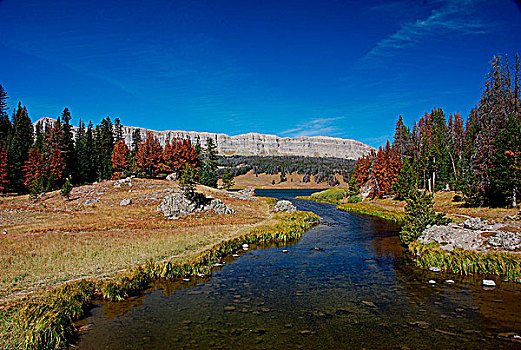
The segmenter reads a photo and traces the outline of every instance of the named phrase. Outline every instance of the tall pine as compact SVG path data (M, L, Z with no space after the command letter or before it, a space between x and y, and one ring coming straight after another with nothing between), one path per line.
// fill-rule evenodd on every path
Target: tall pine
M12 133L10 137L7 152L10 175L10 184L13 190L20 193L26 191L23 182L22 168L25 162L28 158L28 155L33 143L33 127L26 108L22 106L20 101L12 120Z

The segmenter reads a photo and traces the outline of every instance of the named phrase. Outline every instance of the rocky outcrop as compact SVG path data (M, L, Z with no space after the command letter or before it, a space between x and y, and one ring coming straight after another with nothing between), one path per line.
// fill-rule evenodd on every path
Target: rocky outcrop
M217 214L232 214L236 212L235 210L226 206L220 199L208 198L198 198L198 200L189 200L181 192L178 192L167 195L159 205L157 211L162 212L165 217L174 218L185 216L191 213L205 211L213 211Z
M472 218L467 220L461 225L451 223L447 225L436 225L427 227L418 239L419 242L424 244L433 242L437 242L441 248L450 251L456 249L484 251L497 250L517 250L521 248L521 234L518 232L510 232L513 227L507 227L507 225L490 221L481 220L480 218Z
M289 201L285 200L279 200L276 204L272 209L272 211L277 212L283 211L288 212L294 212L297 210L295 206Z
M218 149L220 155L266 156L284 156L335 157L337 158L356 159L367 154L374 148L354 140L329 137L325 136L303 137L290 138L286 137L282 138L274 135L267 135L255 133L251 133L233 136L229 136L225 134L217 133L186 131L156 131L139 128L123 126L124 137L126 144L131 146L132 134L134 130L139 129L144 139L147 132L157 137L160 143L164 146L165 142L175 139L189 139L195 144L198 137L203 144L207 138L211 138L216 142ZM52 124L56 121L50 118L42 118L37 122L41 122L45 125Z

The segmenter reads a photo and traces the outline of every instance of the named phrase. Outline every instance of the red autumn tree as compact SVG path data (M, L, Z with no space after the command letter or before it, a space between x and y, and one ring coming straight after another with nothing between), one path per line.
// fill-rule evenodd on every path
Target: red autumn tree
M180 172L187 165L194 167L198 164L198 157L194 147L189 139L179 140L181 139L174 139L171 143L167 141L164 152L163 157L164 162L170 170Z
M22 169L24 176L24 186L30 187L36 179L41 178L46 178L47 176L46 166L43 157L43 155L37 147L33 147L29 154L28 158L24 165Z
M120 172L120 173L124 172L127 168L128 164L128 156L130 152L128 147L123 139L119 139L115 144L112 156L112 166L116 172Z
M139 168L147 174L150 175L155 175L161 166L162 156L163 150L157 138L151 134L147 132L146 140L139 143L137 148L136 157L136 162Z
M0 192L4 192L7 190L8 182L9 184L8 177L8 171L7 154L6 149L3 144L0 144Z
M49 164L49 179L51 179L53 183L51 186L61 183L64 178L65 163L63 154L61 148L55 147L52 153Z

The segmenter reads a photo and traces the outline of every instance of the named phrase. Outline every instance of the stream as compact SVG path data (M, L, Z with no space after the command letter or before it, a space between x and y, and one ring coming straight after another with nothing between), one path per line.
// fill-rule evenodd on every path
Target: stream
M294 349L410 348L415 349L449 348L474 349L521 348L521 344L503 339L502 334L512 332L521 334L521 285L496 279L497 287L487 290L481 284L483 276L466 277L416 269L397 236L398 227L381 219L338 211L332 205L296 199L295 195L307 195L312 191L298 190L257 190L257 195L289 199L301 210L312 211L323 218L323 222L305 233L299 241L291 244L252 247L237 257L227 257L223 266L215 269L211 278L157 282L141 294L122 302L97 301L85 318L76 324L83 329L74 348L85 349L177 349L181 348Z

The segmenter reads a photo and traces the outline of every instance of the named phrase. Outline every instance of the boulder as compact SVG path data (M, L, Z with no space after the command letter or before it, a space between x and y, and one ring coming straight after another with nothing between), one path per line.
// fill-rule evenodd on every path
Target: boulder
M213 211L217 214L232 214L237 212L234 209L227 207L223 201L219 199L212 199L210 203L204 207L204 210L211 210Z
M297 210L295 206L289 201L285 200L279 200L276 204L272 209L272 211L277 212L283 211L288 212L294 212Z
M99 199L89 199L85 201L84 200L83 205L88 205L96 203L99 203Z
M255 187L251 186L249 186L237 192L238 193L242 195L251 197L255 195Z
M516 232L511 232L499 231L494 235L489 237L489 241L488 242L491 246L503 248L509 250L515 250L521 248L521 235Z
M177 173L173 172L175 173L172 173L166 176L166 180L169 181L173 181L177 180L178 176L177 177Z
M177 192L167 195L156 210L162 212L165 217L175 217L184 216L194 212L205 211L203 210L212 211L218 214L232 214L237 212L233 209L228 207L220 199L206 198L200 193L191 200L187 199L182 193Z
M131 204L131 199L127 198L125 199L124 199L120 202L120 206L126 206L130 204Z
M181 216L187 215L193 212L197 209L197 205L186 198L184 196L182 193L174 193L167 195L159 205L157 211L162 212L164 216L168 217L172 217Z
M127 178L114 181L113 186L117 188L121 187L124 184L131 186L132 186L132 179L129 177L127 177Z

